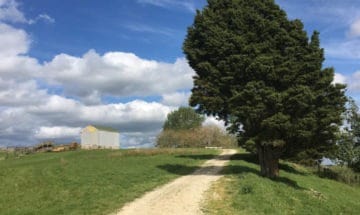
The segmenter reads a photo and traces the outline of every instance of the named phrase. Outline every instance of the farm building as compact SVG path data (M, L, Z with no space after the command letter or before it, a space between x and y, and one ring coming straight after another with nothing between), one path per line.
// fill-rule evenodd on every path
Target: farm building
M95 149L99 148L110 149L119 149L120 147L119 136L120 136L118 131L112 128L105 127L99 126L90 125L81 130L81 148L86 149Z

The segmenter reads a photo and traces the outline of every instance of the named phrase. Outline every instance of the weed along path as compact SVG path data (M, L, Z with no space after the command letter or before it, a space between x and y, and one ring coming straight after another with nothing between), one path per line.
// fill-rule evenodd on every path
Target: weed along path
M205 162L198 170L189 175L183 176L167 184L148 193L132 202L125 205L116 215L195 215L202 214L200 205L204 195L205 191L209 189L212 183L219 179L222 175L219 173L229 160L231 156L235 154L237 150L229 149L224 149L222 153L218 156Z

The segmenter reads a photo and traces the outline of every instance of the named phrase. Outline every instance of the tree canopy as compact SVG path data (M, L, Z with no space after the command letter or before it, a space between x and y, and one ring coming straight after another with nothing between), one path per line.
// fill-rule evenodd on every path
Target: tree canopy
M342 163L346 163L348 167L352 168L355 170L360 171L360 116L359 109L355 102L352 98L348 98L347 109L344 115L345 123L344 129L340 132L340 136L338 142L338 146L337 157Z
M345 114L345 119L347 123L347 126L344 128L349 132L350 132L354 139L353 140L355 145L360 147L360 117L359 108L353 98L350 97L348 100L347 106L347 110Z
M231 131L238 134L242 145L254 150L258 154L261 168L261 174L268 177L276 177L278 173L278 158L283 157L291 157L305 154L318 158L335 145L335 134L341 121L341 114L344 110L344 104L346 100L344 93L345 85L333 84L334 68L321 68L324 60L324 51L320 47L319 33L315 31L309 40L301 20L289 20L285 12L271 0L208 0L208 5L201 11L197 11L193 25L189 27L183 48L190 65L196 71L190 104L197 108L199 112L219 117L229 124Z
M163 148L185 148L189 147L193 148L204 147L218 147L231 148L237 146L236 136L229 134L225 131L218 127L213 125L206 125L208 126L203 126L192 129L186 130L163 130L157 137L156 143L156 147Z
M168 114L167 118L163 126L163 130L170 130L168 129L175 130L186 130L199 127L201 126L204 120L203 116L195 112L193 108L189 107L180 107L179 109L172 112Z

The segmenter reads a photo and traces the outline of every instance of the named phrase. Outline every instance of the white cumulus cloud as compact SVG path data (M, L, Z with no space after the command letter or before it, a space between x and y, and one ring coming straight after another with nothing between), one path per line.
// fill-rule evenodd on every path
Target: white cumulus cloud
M75 57L65 54L56 55L53 60L45 64L43 68L40 76L53 85L58 85L63 86L67 95L80 98L98 97L104 95L123 97L128 96L149 96L170 93L183 89L189 89L192 85L192 77L195 73L189 66L186 60L182 58L176 60L173 64L144 59L140 58L132 53L114 52L108 52L101 56L93 50L91 50L81 57Z
M348 33L348 36L353 38L354 37L359 37L360 35L360 19L359 19L357 20L356 20L351 24L350 29Z
M216 126L220 128L225 131L226 129L225 122L223 120L219 120L215 117L211 116L207 116L205 119L205 121L203 123L204 126Z
M173 92L175 93L171 93L162 95L162 99L161 103L162 103L166 105L173 106L187 106L189 102L189 97L190 99L191 92Z
M355 94L351 96L356 96L356 93L360 92L360 71L357 71L351 74L345 75L339 73L335 73L334 82L335 83L337 83L346 84L348 89L351 91L349 92L355 93Z
M14 0L0 0L0 21L4 22L17 23L21 23L34 24L38 22L39 21L44 21L50 23L54 23L55 19L51 17L47 14L46 13L40 14L35 18L33 19L27 19L23 13L23 12L19 10L19 5L18 1Z
M14 80L4 80L0 78L0 102L1 106L11 106L15 107L19 106L30 105L38 104L45 101L48 97L46 90L39 89L35 81L31 80L23 82Z
M346 84L346 76L339 73L335 73L334 79L333 83Z
M79 136L81 128L77 127L77 128L62 126L58 126L50 127L42 126L36 131L35 136L36 138L41 139L50 139L63 138L67 137L76 138Z
M356 72L352 74L349 85L350 90L357 92L360 92L360 71L356 71Z
M0 23L0 56L4 57L5 56L13 56L15 55L27 53L29 47L30 41L25 31L20 29L17 29L9 25L2 23Z
M7 21L15 23L17 22L22 23L26 23L27 21L23 13L18 9L18 5L17 1L13 0L0 0L0 21Z
M41 64L35 59L27 55L31 44L30 38L26 31L0 21L0 122L0 146L31 145L45 139L51 139L62 142L75 140L79 141L79 129L90 124L110 126L120 130L123 141L122 146L149 146L154 143L156 135L160 131L168 113L173 110L174 106L154 101L150 102L139 99L129 99L129 95L139 97L169 95L192 86L192 77L194 72L188 65L185 59L181 58L172 63L167 63L151 60L143 59L132 53L116 52L109 52L101 55L91 50L80 57L63 54L56 55L51 61ZM102 100L106 96L111 96L110 100L103 104ZM126 98L127 102L121 102L118 98ZM60 92L51 91L54 87Z

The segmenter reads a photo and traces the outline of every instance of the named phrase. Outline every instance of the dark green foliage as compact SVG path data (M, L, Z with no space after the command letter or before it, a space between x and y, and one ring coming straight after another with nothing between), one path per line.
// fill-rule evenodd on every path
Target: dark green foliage
M272 159L277 160L281 156L285 158L302 155L314 159L321 157L335 146L335 134L341 121L341 117L346 99L344 95L344 85L332 84L334 75L333 68L321 69L324 58L323 49L320 48L319 33L315 31L309 40L300 20L289 21L285 12L271 0L208 0L208 5L202 11L198 11L193 24L189 29L183 48L190 65L196 71L190 104L195 107L202 113L218 116L230 124L230 131L239 134L240 144L249 149L256 151L262 150L266 154L272 156L259 156L262 168L261 159Z
M199 127L201 126L204 120L204 117L196 113L192 108L188 107L180 107L179 109L168 114L167 119L164 124L163 129L166 130L170 130L168 129L175 130L186 130Z
M360 161L359 161L353 166L353 170L357 172L360 172Z

